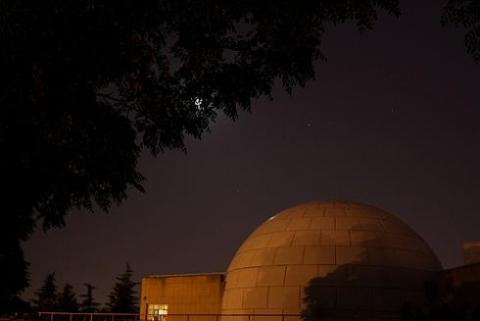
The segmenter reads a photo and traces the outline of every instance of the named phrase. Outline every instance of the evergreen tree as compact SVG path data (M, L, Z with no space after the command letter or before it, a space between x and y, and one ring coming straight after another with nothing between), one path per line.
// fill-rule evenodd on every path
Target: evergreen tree
M137 299L135 287L138 283L132 281L133 272L130 267L128 263L126 265L126 271L118 277L116 278L117 282L109 296L109 303L107 304L112 312L134 313L138 311L137 303L138 299Z
M99 304L94 300L93 295L93 291L95 288L94 286L88 283L84 284L87 290L87 292L80 296L84 299L83 300L80 305L80 310L83 312L96 312L97 308Z
M33 301L34 304L37 311L55 311L57 307L57 290L55 282L55 273L49 273L45 279L43 286L37 291L35 293L36 298Z
M67 283L64 287L62 292L59 294L58 299L58 311L70 312L74 312L78 311L78 304L76 296L73 290L73 286L71 284Z

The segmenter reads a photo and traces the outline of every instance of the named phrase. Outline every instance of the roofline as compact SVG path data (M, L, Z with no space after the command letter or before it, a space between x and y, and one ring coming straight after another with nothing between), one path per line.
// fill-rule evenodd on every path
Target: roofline
M183 277L202 276L211 276L216 275L223 276L227 273L225 272L207 272L203 273L193 273L175 274L155 275L149 275L142 278L158 278L177 277Z
M449 268L442 270L446 272L456 270L463 268L468 268L476 266L480 266L480 262L472 262L474 263L470 263L462 265Z

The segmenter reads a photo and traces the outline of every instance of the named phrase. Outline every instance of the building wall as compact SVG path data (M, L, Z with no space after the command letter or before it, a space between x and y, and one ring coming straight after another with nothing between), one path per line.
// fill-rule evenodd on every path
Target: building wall
M219 314L221 309L221 305L224 287L224 274L220 273L210 273L208 274L184 275L160 276L154 276L143 278L141 286L140 315L140 320L153 320L152 316L147 317L147 307L150 305L168 305L168 321L187 321L186 316L173 316L176 314ZM188 321L210 321L204 318L189 317Z
M471 302L476 302L476 304L480 304L480 263L476 263L472 264L466 265L443 271L440 286L441 291L443 292L444 296L452 298L458 301Z
M480 283L480 263L473 263L475 264L466 265L446 270L443 273L444 277L448 280L453 287L458 287L470 283Z
M480 242L476 241L478 242L466 242L463 244L464 254L465 264L467 265L469 264L480 263Z

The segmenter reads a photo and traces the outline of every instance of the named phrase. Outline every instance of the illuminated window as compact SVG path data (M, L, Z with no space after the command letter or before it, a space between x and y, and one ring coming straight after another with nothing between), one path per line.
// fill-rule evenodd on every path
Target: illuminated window
M168 305L164 304L150 304L148 307L148 319L151 321L162 321L168 313Z

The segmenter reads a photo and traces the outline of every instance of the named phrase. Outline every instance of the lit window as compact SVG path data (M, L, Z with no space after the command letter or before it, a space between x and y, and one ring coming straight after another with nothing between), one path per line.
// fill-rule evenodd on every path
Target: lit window
M148 320L151 321L162 321L168 313L168 305L164 304L150 304L148 307Z

